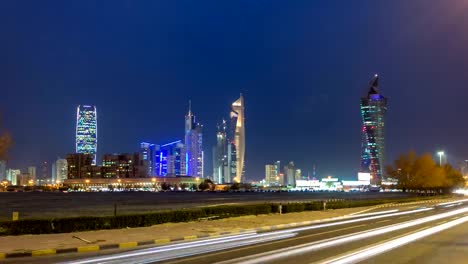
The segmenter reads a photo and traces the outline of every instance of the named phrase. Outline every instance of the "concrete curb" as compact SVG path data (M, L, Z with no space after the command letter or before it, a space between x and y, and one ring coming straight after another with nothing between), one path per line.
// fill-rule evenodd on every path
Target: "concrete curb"
M209 234L185 236L173 238L162 238L151 240L133 242L135 241L110 244L96 245L90 245L78 247L53 249L46 249L18 252L4 253L0 252L0 260L23 257L33 257L71 253L80 253L95 252L110 249L127 249L150 245L163 245L175 242L190 241L215 237L232 235L251 232L262 232L276 230L319 223L346 219L356 215L356 214L347 215L322 219L284 224L270 226L266 226L250 229L242 229ZM423 201L404 203L393 203L380 205L370 208L371 210L381 208L400 206L413 205L427 203L436 203L447 202L447 200L426 200L428 201ZM448 200L452 202L456 200Z
M161 238L152 240L140 241L134 242L136 241L117 243L111 244L95 245L91 245L76 247L69 248L45 249L19 252L1 253L0 251L0 260L5 259L24 257L34 257L52 255L70 253L83 253L100 251L110 249L126 249L135 248L140 246L155 245L161 245L168 244L173 242L190 241L212 237L227 235L238 234L240 231L234 231L230 232L222 232L210 234L202 235L194 235L172 238Z

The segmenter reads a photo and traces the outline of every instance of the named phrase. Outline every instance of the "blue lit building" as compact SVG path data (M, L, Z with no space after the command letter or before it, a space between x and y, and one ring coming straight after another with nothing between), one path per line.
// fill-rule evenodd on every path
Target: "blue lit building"
M181 140L180 140L159 146L160 145L155 145L155 176L186 176L186 156L185 147Z
M156 149L160 147L159 146L151 143L143 142L140 144L140 148L142 159L145 164L148 168L148 176L156 176Z
M97 142L97 111L95 106L85 105L81 105L77 107L76 126L76 153L92 154L93 158L93 164L96 164Z
M184 139L186 154L186 168L185 175L190 176L199 177L203 177L204 165L203 144L203 140L202 135L203 125L195 121L195 117L191 111L191 106L189 106L189 110L187 115L185 117L185 141Z
M375 184L381 182L383 174L383 170L385 153L385 137L384 133L385 121L385 116L387 109L387 98L379 93L379 78L376 74L371 81L367 97L361 98L361 104L360 104L362 124L361 133L362 137L361 148L361 172L369 172L371 175L371 182Z

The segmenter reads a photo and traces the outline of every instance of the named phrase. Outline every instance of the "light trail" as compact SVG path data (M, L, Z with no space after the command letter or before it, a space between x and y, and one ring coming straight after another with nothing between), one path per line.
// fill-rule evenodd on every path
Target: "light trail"
M374 246L351 254L322 263L327 264L331 263L336 264L345 264L356 263L391 250L402 246L420 239L437 233L448 229L466 222L468 221L468 216L466 216L456 220L432 227L415 233Z
M450 202L446 202L437 204L437 206L441 206L454 204L468 202L468 199L462 199L464 200L459 200Z
M448 212L434 215L423 218L389 226L343 236L336 238L328 239L292 247L267 252L247 257L236 259L231 261L221 262L222 263L234 263L251 264L264 263L277 260L308 253L322 249L331 247L371 237L376 236L406 228L415 226L448 217L468 212L468 207Z

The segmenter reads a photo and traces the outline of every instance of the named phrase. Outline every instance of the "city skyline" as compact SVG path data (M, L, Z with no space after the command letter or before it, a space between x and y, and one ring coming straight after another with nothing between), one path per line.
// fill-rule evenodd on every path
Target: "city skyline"
M216 123L226 116L223 110L241 91L246 97L248 136L246 150L248 179L261 179L265 169L264 164L272 160L293 161L307 174L316 165L317 174L353 178L360 169L360 114L356 104L367 90L366 84L371 74L377 73L391 103L386 122L386 163L390 163L400 154L412 149L420 153L444 151L449 162L455 165L467 159L468 151L462 143L468 130L464 122L463 110L467 96L466 56L464 50L468 43L464 33L468 24L456 14L462 10L449 9L441 3L428 6L419 0L408 3L342 3L339 8L331 8L335 3L289 3L272 1L268 3L237 3L229 7L229 16L209 10L227 10L225 4L216 2L213 6L186 4L181 14L173 3L154 3L149 7L133 2L128 8L117 4L108 8L91 8L85 4L77 4L77 9L66 8L60 3L42 3L44 13L36 13L37 7L23 6L13 3L2 3L4 26L0 31L10 42L0 44L0 52L7 62L0 68L0 86L4 93L0 100L1 127L10 131L15 142L8 156L8 168L25 168L73 152L75 123L72 119L77 104L88 103L99 107L99 153L133 152L137 150L139 142L170 142L180 138L181 122L189 98L197 103L196 113L204 123L206 173L211 172L211 148L216 142ZM417 10L420 15L414 20L411 10ZM424 30L429 26L435 30L429 34ZM435 10L442 13L434 18Z

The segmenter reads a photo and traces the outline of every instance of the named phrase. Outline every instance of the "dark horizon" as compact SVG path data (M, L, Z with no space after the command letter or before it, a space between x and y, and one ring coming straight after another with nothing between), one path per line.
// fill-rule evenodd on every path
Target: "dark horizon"
M390 163L400 154L413 149L420 153L444 150L453 166L468 159L468 150L464 144L468 128L466 117L468 55L464 52L468 44L468 21L463 19L468 7L462 0L427 5L424 0L380 2L368 1L356 3L337 1L310 2L264 1L241 1L236 3L175 1L117 1L109 2L79 1L72 4L58 1L1 2L0 7L0 33L6 41L0 42L0 85L3 95L0 99L0 127L10 131L15 143L9 153L9 168L23 168L46 161L50 162L75 150L76 107L81 104L97 105L98 119L98 161L106 153L137 152L142 141L160 144L184 138L184 117L191 99L193 113L204 128L205 175L212 175L211 150L216 138L216 123L228 116L230 105L241 93L245 96L246 132L246 168L248 180L264 178L265 164L280 160L284 164L292 160L305 176L316 164L318 176L331 175L347 179L355 176L360 166L360 122L359 99L366 94L371 77L377 73L380 78L380 92L389 99L386 120L386 163Z

